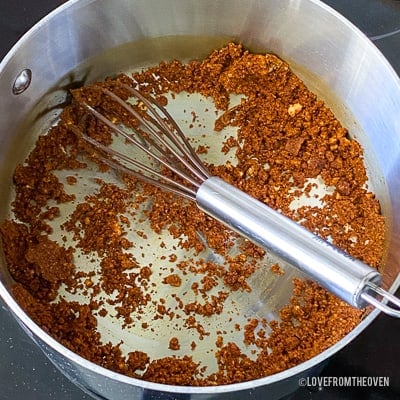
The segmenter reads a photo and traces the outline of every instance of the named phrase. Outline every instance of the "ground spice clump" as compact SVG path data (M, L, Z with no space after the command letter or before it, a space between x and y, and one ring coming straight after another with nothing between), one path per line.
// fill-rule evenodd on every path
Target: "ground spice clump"
M341 339L359 323L363 312L350 307L314 283L295 278L290 302L281 309L275 320L266 320L264 316L252 316L241 324L235 314L228 319L234 333L242 335L240 341L230 341L226 326L211 334L207 321L220 318L226 311L231 293L252 293L251 279L266 252L240 238L196 208L195 204L125 175L117 183L108 181L110 170L78 133L79 128L103 144L110 145L114 139L110 129L93 117L86 114L80 103L85 101L112 120L133 126L138 123L98 88L105 87L127 100L129 93L118 84L124 83L154 96L165 105L180 93L199 94L212 100L218 113L211 136L229 127L235 127L238 135L226 137L220 150L222 155L234 152L235 163L228 161L218 164L207 162L208 144L199 144L197 148L209 171L300 223L312 231L377 269L383 254L385 224L378 201L368 187L362 149L319 98L309 90L284 61L271 54L253 54L238 44L230 43L203 60L162 62L156 66L74 90L71 103L62 112L59 123L38 139L35 148L14 172L15 197L12 204L12 216L1 224L1 232L8 269L14 281L13 295L34 321L69 349L102 366L126 375L154 382L178 385L220 385L252 380L285 370L313 357ZM99 332L99 318L107 318L111 315L119 321L122 330L137 327L147 335L157 335L157 322L166 321L191 335L185 355L185 341L178 335L164 336L165 346L171 356L153 358L139 348L124 349L125 343L106 342ZM195 360L196 350L209 338L213 341L217 370L210 373L205 365ZM320 198L320 206L292 206L299 196L312 197L316 178L332 189ZM94 192L79 199L68 190L83 184L77 177L92 165ZM164 234L176 241L171 249L162 241L151 249L145 245L150 236ZM168 252L160 258L164 270L158 270L145 256L155 250ZM276 263L265 269L277 279L285 279L285 271ZM208 248L225 261L221 263L200 258ZM85 294L87 302L69 300L61 293ZM189 122L194 129L198 117L194 111L188 110ZM70 210L65 222L56 226L64 207ZM169 297L156 297L160 286L171 291ZM77 267L79 257L86 257L87 271ZM191 254L184 261L177 258L178 249ZM62 241L54 239L54 225L61 233ZM152 231L146 233L140 226L146 220ZM239 104L231 105L233 95L241 97ZM188 285L188 276L197 279ZM132 226L132 218L136 218L137 226Z

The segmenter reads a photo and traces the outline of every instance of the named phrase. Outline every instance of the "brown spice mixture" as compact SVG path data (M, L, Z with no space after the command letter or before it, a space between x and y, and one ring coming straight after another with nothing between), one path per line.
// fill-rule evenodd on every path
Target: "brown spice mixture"
M56 283L61 281L65 281L70 278L74 270L72 251L72 249L67 250L60 246L55 242L51 240L47 236L38 237L38 242L29 246L25 254L25 260L37 267L41 276L45 279L50 282Z
M180 348L180 346L178 338L174 337L170 339L169 344L169 348L172 350L179 350Z
M3 221L1 231L8 268L16 283L13 289L14 296L35 322L71 350L102 366L127 375L155 382L182 385L207 385L226 384L259 378L294 366L314 356L338 341L359 323L362 312L350 307L314 283L295 280L292 301L280 311L280 322L254 318L242 327L236 322L235 330L243 330L244 344L258 349L253 359L242 352L240 343L225 342L221 331L215 339L218 371L209 375L191 356L174 356L153 360L144 352L135 350L124 356L119 344L103 343L97 330L97 318L109 314L102 303L94 300L97 293L115 294L107 302L115 307L117 318L122 318L124 326L138 325L150 330L150 321L140 321L143 307L155 303L155 318L178 318L178 310L183 311L183 329L196 329L201 340L210 334L197 318L214 318L222 312L229 291L251 291L247 281L266 252L247 241L241 243L239 256L229 257L228 252L237 241L233 233L197 209L194 204L145 184L140 184L133 177L124 177L125 189L98 180L99 191L78 204L62 228L73 235L77 248L84 254L98 254L100 278L97 282L94 274L74 270L74 253L49 238L52 230L48 223L58 215L57 205L74 201L74 196L66 194L56 171L68 170L67 184L75 186L77 182L70 171L85 168L89 161L98 163L99 171L107 171L90 147L75 134L75 126L83 126L87 133L106 145L112 142L110 130L94 118L83 118L83 109L75 101L62 112L60 123L40 138L24 164L17 167L14 174L15 196L12 209L16 219ZM232 44L215 51L207 59L184 64L180 61L164 62L146 70L108 80L102 84L127 99L128 94L114 83L121 81L154 95L164 104L168 103L165 93L198 93L211 98L222 114L214 123L217 132L230 125L237 128L237 137L230 137L224 141L221 152L235 151L237 164L207 165L210 171L302 224L324 238L330 237L336 245L377 268L383 254L384 222L377 199L366 187L367 178L360 145L352 139L332 113L304 84L283 61L273 55L251 54L240 45ZM190 274L203 277L189 289L205 301L184 302L183 297L175 293L176 311L171 310L162 302L152 301L151 278L156 272L151 265L141 265L128 251L138 245L125 238L130 225L125 215L139 209L150 197L153 205L145 212L155 233L166 231L179 241L179 247L201 253L208 246L226 258L226 266L202 260L181 262L172 254L168 261L176 266L163 281L178 290L183 284L181 278ZM136 122L92 85L72 92L75 100L83 99L112 119L118 118L134 126ZM311 186L306 180L319 177L335 191L321 199L322 207L303 206L295 210L290 207L297 193L310 192ZM88 305L56 297L62 282L72 294L82 287L92 298ZM230 94L244 95L239 105L230 108ZM176 351L183 345L173 337L166 345ZM228 291L212 292L221 278ZM207 146L199 146L199 150L206 158ZM191 341L191 351L195 351L196 343ZM275 266L272 270L279 274L281 270ZM137 198L131 199L134 190Z
M171 274L164 278L163 283L169 284L169 285L177 287L181 286L181 279L179 275L175 274Z

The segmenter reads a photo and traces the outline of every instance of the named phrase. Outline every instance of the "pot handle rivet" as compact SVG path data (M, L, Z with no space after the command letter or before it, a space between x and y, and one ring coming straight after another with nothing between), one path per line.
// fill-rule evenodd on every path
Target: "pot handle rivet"
M12 91L14 95L18 95L24 92L30 85L32 77L32 71L29 69L24 69L16 77L12 87Z

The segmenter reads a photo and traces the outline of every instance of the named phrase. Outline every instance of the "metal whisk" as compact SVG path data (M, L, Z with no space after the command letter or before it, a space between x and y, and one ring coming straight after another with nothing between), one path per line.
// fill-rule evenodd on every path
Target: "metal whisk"
M369 304L392 316L400 317L400 300L379 286L381 282L381 276L379 272L344 252L273 209L236 188L218 177L211 176L179 127L168 112L154 99L122 83L121 88L128 91L132 98L138 102L136 106L122 99L108 89L98 87L102 92L121 106L123 110L138 121L139 125L135 128L117 125L87 103L81 104L87 111L106 125L117 135L125 139L128 145L132 145L139 149L150 162L141 161L126 154L103 144L89 136L82 130L75 127L81 137L96 148L102 161L118 171L132 175L141 180L194 201L201 210L261 247L269 250L354 307L363 308Z

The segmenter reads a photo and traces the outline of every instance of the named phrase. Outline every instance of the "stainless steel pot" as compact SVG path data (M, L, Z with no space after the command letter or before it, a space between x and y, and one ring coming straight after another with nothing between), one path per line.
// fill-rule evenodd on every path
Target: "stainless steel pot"
M383 211L388 221L387 244L387 264L383 276L383 287L393 292L399 285L400 253L400 121L397 114L400 109L400 81L389 64L369 40L346 20L317 0L200 0L72 0L43 19L22 38L0 64L0 116L1 213L4 219L11 187L11 176L16 163L22 160L34 138L22 134L27 123L44 131L57 116L69 86L103 77L130 66L157 62L164 58L186 58L203 56L228 39L239 40L250 48L272 51L291 63L306 83L326 101L364 147L367 166L372 173L370 178L381 202ZM244 399L276 399L298 388L299 378L315 373L330 356L345 346L373 321L379 312L374 311L348 335L335 345L307 362L275 375L254 381L220 387L180 387L144 382L111 372L91 363L63 347L34 324L16 303L9 291L11 282L3 259L0 274L0 293L20 324L61 371L95 398L120 399L158 398L163 399ZM38 110L48 109L38 117Z

